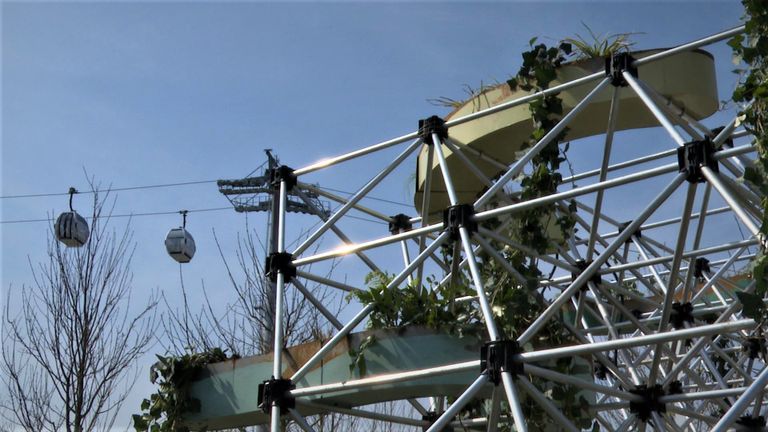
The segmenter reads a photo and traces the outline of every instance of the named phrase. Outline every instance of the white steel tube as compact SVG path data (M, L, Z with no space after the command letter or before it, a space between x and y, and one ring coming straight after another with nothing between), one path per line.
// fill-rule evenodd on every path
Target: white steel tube
M659 331L663 331L668 324L676 291L678 275L683 256L688 235L688 229L697 188L697 183L689 183L680 226L675 251L672 262L671 271L667 285L667 290L665 294L665 298L661 312L662 316L658 326ZM659 363L661 358L662 348L659 344L654 353L654 357L649 376L649 385L655 385L659 370Z
M712 171L709 167L701 167L701 171L706 179L719 193L728 204L733 211L746 226L754 236L760 237L760 229L749 216L731 193L723 183L716 173Z
M480 208L484 205L500 190L505 186L507 182L518 175L529 161L549 144L570 122L583 108L587 106L596 95L610 82L610 78L605 78L567 114L559 121L555 127L551 130L536 144L531 148L517 161L512 166L504 175L475 202L475 208Z
M744 329L754 328L756 324L754 320L747 319L709 325L634 337L630 338L597 342L586 345L578 345L528 352L519 354L520 359L525 362L534 362L570 356L574 356L617 349L627 348L686 339L728 332L738 331Z
M671 149L665 151L645 156L608 166L606 172L611 172L617 170L631 167L667 157L674 156L678 153L676 149ZM587 171L562 179L562 183L570 183L598 175L600 174L601 170L600 168Z
M418 132L414 132L367 147L344 154L317 162L306 167L294 170L295 175L299 176L338 164L339 163L385 149L407 141L417 139L418 137Z
M470 268L470 272L474 283L481 309L491 341L498 341L501 337L494 321L490 304L485 293L483 281L478 267L474 252L471 245L469 233L466 227L460 227L459 231L463 248Z
M555 94L574 87L592 82L605 77L605 72L596 72L590 75L558 85L554 87L530 94L511 101L470 114L459 118L453 119L445 123L445 127L452 127L467 122L529 102L548 95Z
M433 146L428 147L427 162L427 166L426 177L424 183L424 188L421 206L421 224L423 228L429 224L429 212L431 197L431 187L433 172L432 167L434 155L434 150ZM426 236L421 236L418 240L418 253L421 253L424 249L426 245ZM417 270L417 279L420 283L423 279L424 266L422 263Z
M476 220L480 221L506 214L529 209L544 205L552 204L566 199L588 194L593 192L634 182L661 175L678 171L678 163L661 166L645 171L620 177L554 194L537 198L514 204L480 212L475 215Z
M604 182L607 177L607 171L609 166L615 127L616 119L618 115L620 90L618 86L613 89L606 134L602 161L598 182ZM604 190L599 190L595 199L595 204L593 212L593 220L590 231L586 255L586 261L590 261L593 257L596 238L598 234L598 228L602 206Z
M304 284L297 279L296 279L291 282L313 306L314 305L323 316L338 330L344 326L338 320L335 315L330 312L304 285Z
M579 289L589 280L610 257L620 247L632 236L640 225L671 195L684 180L686 174L680 173L675 178L622 232L606 250L600 255L575 279L571 285L558 296L551 304L518 338L518 343L523 345L529 341L559 310L570 298Z
M488 421L486 432L498 432L498 427L499 421L501 417L501 398L502 390L497 386L495 386L491 396L490 407L490 411L487 418L487 423Z
M433 148L438 159L439 164L444 182L445 187L448 195L450 204L454 205L458 204L458 200L452 180L442 148L442 142L436 133L432 133L433 144ZM427 168L431 170L431 167Z
M527 432L528 428L525 419L520 402L520 398L514 383L510 372L502 372L501 375L503 385L514 421L515 425L515 430L519 432Z
M389 422L420 427L428 425L428 422L411 418L382 413L374 412L358 409L341 407L336 405L332 406L314 402L302 400L297 400L296 404L327 413L337 412L335 413L345 414L357 417Z
M441 223L426 226L422 228L418 228L405 232L380 238L372 241L348 245L343 246L330 251L294 260L293 264L298 267L329 259L347 255L374 248L421 236L439 231L443 228L443 223Z
M314 366L344 338L374 309L374 304L368 304L359 312L355 316L313 355L302 367L297 370L291 378L292 382L297 382L303 378L309 371Z
M686 142L678 132L670 121L655 103L652 98L639 83L629 72L625 71L622 74L625 79L651 112L677 143L680 146L684 145Z
M758 377L755 380L737 400L714 427L711 432L725 432L742 414L752 403L768 386L768 367L765 367Z
M327 190L312 184L298 182L297 186L301 189L310 191L343 205L349 202L349 200L341 196L335 194ZM369 215L384 222L390 222L390 217L377 211L364 206L358 203L353 205L353 208L361 212Z
M453 154L457 156L475 177L479 179L486 187L490 187L492 184L491 180L479 169L477 165L470 160L463 152L459 146L453 144L450 139L446 139L443 143ZM505 200L509 200L509 198L502 194L500 197Z
M754 239L747 239L711 247L703 248L686 252L682 256L685 258L707 255L739 248L746 246L752 246L758 242ZM607 274L623 270L638 268L664 263L672 260L675 257L672 255L669 255L626 264L620 264L607 269L601 270L599 274Z
M283 323L284 303L283 299L285 287L285 276L282 271L279 271L276 278L276 291L275 310L274 333L273 358L273 371L272 376L275 378L280 378L282 373L283 329ZM279 201L278 232L277 247L279 252L284 252L285 248L285 219L287 196L287 186L284 180L280 184Z
M718 42L744 32L745 27L742 25L729 30L725 31L673 48L637 60L632 64L636 67L645 64L683 52L689 51Z
M297 425L305 432L315 432L311 426L301 414L293 408L288 409L290 415L294 420Z
M459 396L456 400L427 430L427 432L440 432L467 403L471 401L474 397L485 385L488 381L487 375L481 374L469 387L461 396Z
M299 256L321 236L330 226L334 224L351 208L387 176L420 145L420 141L417 140L396 157L391 163L375 176L355 194L338 210L320 227L311 235L294 251L294 255Z
M359 324L374 308L374 304L368 304L350 321L322 347L298 370L294 374L290 379L295 382L299 380L327 354L333 347ZM387 285L386 289L394 289L409 275L414 271L417 266L421 263L449 237L449 233L443 232L436 240L431 243L429 247L412 261L411 264L402 271Z
M327 221L327 216L317 209L316 205L310 200L304 192L297 188L294 192L308 207L314 210L316 214L323 222ZM363 253L359 251L355 254L368 266L371 271L380 272L378 266ZM335 225L330 226L330 230L343 242L346 244L351 244L352 240L334 224Z
M526 373L544 378L556 382L573 385L577 387L594 391L600 393L631 401L638 401L642 399L640 396L624 391L614 387L609 387L598 384L593 381L589 381L578 378L578 377L557 372L544 368L530 364L525 364L524 367Z
M524 376L517 377L517 381L526 393L535 400L559 425L562 429L571 432L580 432L580 429L574 426L572 422L563 414L561 410L557 407L547 398Z
M465 362L429 368L382 375L359 379L295 389L290 392L292 397L305 397L317 395L326 394L342 391L365 389L384 384L392 384L417 379L426 378L464 372L472 370L479 370L480 364L479 359Z
M301 277L310 280L335 288L340 289L344 291L349 292L359 291L360 289L331 279L299 270L297 270L297 277Z

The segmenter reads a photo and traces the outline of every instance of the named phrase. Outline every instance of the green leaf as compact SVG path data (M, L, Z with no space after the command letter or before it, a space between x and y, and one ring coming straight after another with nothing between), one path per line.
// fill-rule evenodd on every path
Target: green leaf
M736 294L743 307L742 310L742 314L757 321L762 320L766 312L766 308L762 298L759 295L738 291L737 290Z
M132 416L134 429L138 432L146 432L149 426L148 423L144 418L142 415L134 414Z

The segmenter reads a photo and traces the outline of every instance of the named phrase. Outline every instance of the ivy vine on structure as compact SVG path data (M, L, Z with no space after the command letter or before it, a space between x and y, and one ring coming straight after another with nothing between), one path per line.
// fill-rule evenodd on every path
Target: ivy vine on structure
M768 238L768 4L763 0L742 0L745 11L745 32L732 38L728 44L733 48L735 64L746 64L746 69L735 71L743 75L733 94L734 102L742 104L743 108L739 117L741 123L753 137L758 156L755 164L747 168L744 175L745 179L757 187L761 193L762 199L761 205L763 214L760 229L762 250L752 264L752 276L757 281L755 294L739 293L739 298L744 306L743 314L757 320L765 320L768 315L763 300L768 291L768 255L765 250L766 238Z
M223 349L217 348L201 353L190 353L179 356L163 356L157 355L158 360L150 369L150 381L158 387L157 391L141 402L141 413L132 415L135 432L187 432L190 430L182 423L182 414L198 412L200 408L200 401L190 396L189 389L193 380L198 377L206 365L239 356L228 357Z
M400 289L386 289L393 276L381 273L370 273L366 279L368 289L350 294L362 303L373 305L367 327L374 329L420 326L461 337L467 336L484 340L488 337L483 317L476 306L468 301L456 301L461 298L471 298L477 294L463 273L451 283L439 284L437 280L428 277L425 284L415 281ZM506 261L511 264L524 280L512 274L492 257L480 254L482 278L487 288L493 317L504 338L515 339L533 323L544 309L542 294L538 290L542 273L536 260L517 250L494 244ZM567 240L575 225L575 202L561 211L550 206L542 206L517 214L512 236L541 254L546 254L551 247L550 224L559 227L561 240ZM514 91L518 89L534 92L546 90L557 77L557 70L573 52L568 42L555 47L537 44L535 38L530 41L530 50L522 53L523 63L517 75L505 83ZM531 160L530 174L524 175L521 181L521 200L529 200L556 193L563 179L559 171L562 163L566 161L567 144L560 148L569 129L565 128L539 153ZM557 94L550 94L528 103L533 128L523 147L532 147L555 127L563 116L563 103ZM573 386L559 386L547 392L579 428L593 427L593 418L589 412L587 402ZM550 320L531 344L535 347L559 346L570 341L570 337L557 320ZM350 350L350 373L357 369L361 376L366 374L364 350L377 342L370 336L356 349ZM545 428L548 420L538 406L527 404L529 426ZM584 373L583 369L569 358L551 366L566 374ZM487 415L486 406L471 403L464 412L471 417ZM452 256L450 247L443 251L443 257L449 267ZM485 221L486 229L498 229L499 221ZM585 373L592 372L590 364Z
M557 77L557 70L572 52L571 44L563 42L557 47L548 47L544 44L536 44L537 38L532 38L529 43L531 49L522 54L523 62L516 76L508 80L507 84L512 91L520 89L531 92L545 91ZM567 147L561 152L560 145L564 140L569 128L564 128L531 161L532 166L531 173L521 179L521 199L525 201L556 193L558 187L562 182L562 176L559 171L561 163L566 161L565 154ZM531 246L539 253L545 253L551 241L547 233L547 227L552 219L559 226L565 240L567 239L576 221L570 213L576 209L570 208L569 212L556 215L553 206L539 206L517 214L518 222L516 234L521 243ZM563 104L558 94L549 94L531 101L529 105L533 129L522 149L533 146L555 127L563 115Z

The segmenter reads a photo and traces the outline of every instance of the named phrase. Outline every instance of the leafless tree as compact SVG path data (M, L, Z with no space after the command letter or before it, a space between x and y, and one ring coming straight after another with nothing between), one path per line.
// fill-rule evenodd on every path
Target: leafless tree
M246 235L239 235L234 263L228 260L215 233L214 237L231 286L235 295L235 301L227 304L223 310L212 306L204 284L202 288L202 307L195 313L190 305L187 289L180 270L182 304L175 307L165 298L167 312L162 322L165 334L163 342L168 352L205 351L214 348L226 349L231 353L241 355L256 355L271 352L273 340L264 340L262 329L274 327L272 306L266 300L268 287L263 268L264 258L263 249L255 232L250 231L246 224ZM323 338L331 332L328 325L316 312L303 295L289 289L286 293L284 319L284 346L291 346ZM307 287L316 298L325 304L333 303L333 293L316 285ZM342 304L337 298L338 312Z
M188 292L181 276L181 304L175 307L171 305L171 301L165 301L167 311L162 322L165 331L163 343L169 352L205 351L214 348L225 348L232 354L255 355L271 352L274 341L264 339L261 329L274 327L274 312L267 300L268 281L264 272L264 247L257 233L246 225L246 235L238 235L235 260L228 260L215 233L214 236L232 288L235 295L235 301L226 305L223 310L212 305L204 285L202 291L202 307L197 311L193 311L189 301ZM327 339L332 334L332 328L307 300L304 296L292 289L286 289L284 320L284 346L293 346L315 340ZM316 431L357 430L358 421L332 414L312 416L308 419ZM343 297L317 284L307 284L307 290L324 305L338 304L334 311L338 315L344 303ZM242 428L237 431L262 430L258 428ZM287 425L289 430L294 430L293 425ZM293 360L287 355L287 361Z
M134 245L129 225L116 231L109 225L111 208L105 208L108 192L101 200L98 192L93 194L90 240L81 248L67 248L57 241L51 231L47 252L47 259L37 264L30 263L32 283L18 291L9 290L4 314L2 362L3 380L8 392L7 401L0 409L4 417L17 426L29 431L52 431L83 432L108 429L114 424L118 409L133 385L137 374L136 360L150 348L155 327L155 297L139 307L131 301L132 275L130 268Z

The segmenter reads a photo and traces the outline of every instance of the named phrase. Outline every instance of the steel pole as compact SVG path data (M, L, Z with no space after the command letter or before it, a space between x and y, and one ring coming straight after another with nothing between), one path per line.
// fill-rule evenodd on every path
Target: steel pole
M713 428L711 432L725 432L742 414L752 403L757 397L763 393L768 385L768 367L765 367L758 377L755 380L744 392Z
M583 110L598 93L610 82L610 78L605 78L567 114L559 121L555 127L551 130L519 159L512 166L504 175L475 202L474 207L481 208L500 190L505 186L508 181L520 174L527 163L536 155L541 151L556 137L557 137L576 115Z
M568 301L570 297L586 283L610 257L619 248L632 236L640 225L671 195L684 180L686 174L680 173L675 178L623 231L621 235L578 276L569 287L560 294L552 303L518 338L518 342L522 345L526 343L559 311L560 307Z

